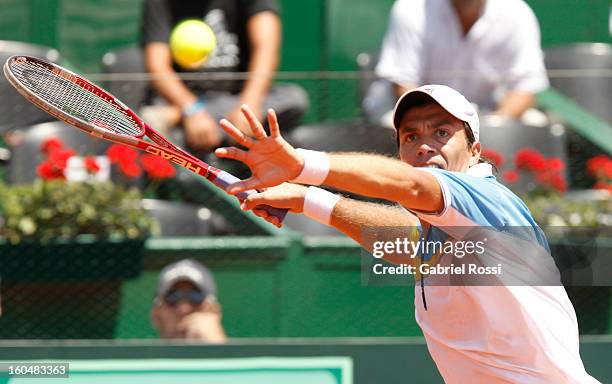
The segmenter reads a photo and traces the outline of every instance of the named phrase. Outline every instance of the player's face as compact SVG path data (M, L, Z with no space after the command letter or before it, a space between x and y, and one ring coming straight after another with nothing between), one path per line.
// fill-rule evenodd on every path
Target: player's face
M451 171L464 172L471 166L477 163L480 155L480 143L476 143L471 146L467 145L467 133L463 122L453 116L436 103L432 103L421 106L411 108L404 114L398 131L399 139L399 152L401 160L416 167L434 167Z
M204 310L205 305L205 301L198 303L189 301L187 297L192 291L197 291L197 287L192 283L188 281L179 281L168 292L167 298L171 295L177 297L181 297L181 300L169 302L165 298L162 304L153 308L152 317L153 322L159 333L162 338L183 338L183 332L180 326L181 320L192 313Z

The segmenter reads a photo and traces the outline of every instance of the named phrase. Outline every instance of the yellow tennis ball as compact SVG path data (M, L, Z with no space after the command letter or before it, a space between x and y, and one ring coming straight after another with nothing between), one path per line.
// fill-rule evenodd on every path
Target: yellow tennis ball
M187 20L180 23L172 30L170 37L170 47L174 61L182 67L189 69L193 69L202 65L207 59L209 55L216 47L216 38L212 29L202 20Z

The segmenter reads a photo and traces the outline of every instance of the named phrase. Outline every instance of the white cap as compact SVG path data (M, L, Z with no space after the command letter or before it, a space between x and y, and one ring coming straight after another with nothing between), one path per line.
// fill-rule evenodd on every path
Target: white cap
M192 259L185 259L168 265L162 269L160 273L157 288L156 296L161 298L167 294L174 285L180 281L188 281L192 283L206 296L212 295L216 297L216 285L211 272L202 264Z
M443 85L424 85L417 88L412 89L403 94L396 103L393 114L393 123L395 128L398 129L403 116L408 109L424 99L418 96L426 95L432 99L453 116L462 121L466 122L469 126L477 143L479 140L479 119L475 108L462 94L447 86Z

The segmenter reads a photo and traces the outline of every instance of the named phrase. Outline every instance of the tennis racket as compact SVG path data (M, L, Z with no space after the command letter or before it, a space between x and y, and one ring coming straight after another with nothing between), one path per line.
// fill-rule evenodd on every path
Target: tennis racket
M86 79L60 66L34 57L17 55L10 57L4 65L4 73L9 82L28 100L49 114L96 137L127 145L161 157L204 177L223 190L240 179L226 172L213 167L196 157L176 146L144 122L129 108L109 93ZM260 206L266 212L282 221L286 215L287 210L266 206ZM251 190L236 195L241 201L257 191ZM142 140L145 135L153 142Z

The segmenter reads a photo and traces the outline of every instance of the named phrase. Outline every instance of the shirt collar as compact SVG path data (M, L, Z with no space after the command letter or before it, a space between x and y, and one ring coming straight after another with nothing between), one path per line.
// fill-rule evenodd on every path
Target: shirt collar
M446 6L445 11L448 17L450 17L455 28L462 40L471 40L480 38L489 31L490 21L494 10L491 5L491 0L485 0L480 16L470 30L466 36L463 36L462 27L461 27L457 13L453 5L451 0L447 0L444 2Z
M466 173L469 175L477 177L485 177L492 176L493 174L492 168L491 164L485 163L478 163L469 168Z

